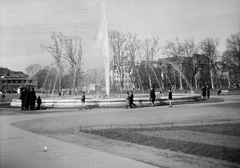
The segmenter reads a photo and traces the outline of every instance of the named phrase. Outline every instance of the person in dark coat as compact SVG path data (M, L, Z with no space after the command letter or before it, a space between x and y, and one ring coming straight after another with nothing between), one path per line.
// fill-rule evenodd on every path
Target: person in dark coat
M127 110L130 106L130 98L131 100L130 94L131 93L127 92L126 105Z
M134 98L133 91L130 91L130 107L133 108L131 107L136 107L136 104L132 103L134 102Z
M29 95L30 95L29 101L30 109L31 110L35 110L35 105L36 101L37 97L36 99L36 94L34 90L34 88L31 89L33 90L31 90Z
M88 108L86 104L85 103L86 98L85 93L86 92L82 92L81 102L81 106L80 109L84 108L87 109ZM89 108L91 108L90 106Z
M168 95L169 103L169 107L172 107L172 89L170 87L168 91L169 92Z
M210 87L211 86L207 85L206 91L207 95L207 98L210 98Z
M38 96L37 101L37 110L40 110L42 102L41 98L39 97L41 96Z
M152 86L150 90L150 98L152 106L154 106L155 98L156 98L155 91L154 87Z
M30 102L30 90L28 87L25 92L24 100L24 104L25 110L29 110Z
M20 96L21 102L21 110L25 110L25 102L24 99L25 101L26 92L25 88L21 88Z
M202 89L202 97L205 98L206 98L206 86L203 86Z

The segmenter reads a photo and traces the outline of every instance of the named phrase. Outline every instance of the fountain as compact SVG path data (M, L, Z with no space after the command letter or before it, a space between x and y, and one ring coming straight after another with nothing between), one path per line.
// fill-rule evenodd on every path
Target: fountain
M110 92L110 67L109 52L109 48L108 31L107 22L105 9L105 5L103 4L102 3L103 15L100 26L96 43L99 44L96 46L101 48L101 49L104 61L105 75L105 80L106 94L109 98Z
M102 3L103 15L100 26L98 36L96 42L99 48L101 49L104 61L105 71L105 78L106 94L108 97L107 99L101 98L90 98L86 99L86 103L85 104L90 106L99 108L102 107L125 107L125 98L126 94L121 96L120 94L118 98L110 98L110 68L109 47L108 34L106 14L105 11L105 5L103 4ZM42 107L45 108L80 108L81 106L81 101L80 97L67 97L61 98L63 97L53 99L53 97L50 98L52 99L44 98L42 100ZM177 102L196 101L200 99L202 95L193 94L190 94L186 95L173 95L173 102ZM150 106L151 102L149 100L149 95L144 93L142 94L135 95L134 102L138 107L146 106ZM163 95L163 94L158 93L160 94L156 94L157 96L155 104L158 105L162 105L167 104L168 100L168 97ZM18 99L13 99L11 105L12 106L16 106L20 107L22 102ZM160 86L160 82L158 81L158 82ZM157 77L156 75L155 73L155 77Z

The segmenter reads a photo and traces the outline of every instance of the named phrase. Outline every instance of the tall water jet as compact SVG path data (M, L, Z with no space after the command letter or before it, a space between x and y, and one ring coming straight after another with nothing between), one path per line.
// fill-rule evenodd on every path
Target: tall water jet
M109 98L110 92L110 67L109 50L109 42L108 35L107 22L105 10L105 6L106 5L102 4L103 12L103 16L101 22L100 28L99 30L97 42L100 43L100 46L104 60L105 74L105 78L106 94Z

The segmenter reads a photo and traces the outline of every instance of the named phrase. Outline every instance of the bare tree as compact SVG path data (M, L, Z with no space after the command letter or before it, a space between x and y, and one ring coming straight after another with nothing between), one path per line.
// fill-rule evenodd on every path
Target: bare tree
M184 50L185 48L183 44L179 42L178 37L174 40L176 40L176 42L171 41L170 43L168 40L166 47L165 46L163 54L169 57L171 57L175 59L176 59L176 65L172 63L171 63L174 69L178 69L177 70L179 74L179 78L180 88L182 91L183 87L182 82L183 72L183 68L182 64L184 57L184 53L185 55Z
M57 33L53 32L51 36L52 44L48 46L41 46L42 48L46 50L53 56L56 66L58 70L56 77L56 80L54 86L55 87L55 85L58 78L58 82L59 86L58 89L61 90L61 78L63 70L62 63L62 56L64 40L64 35L61 33ZM53 90L54 91L55 88L54 87Z
M135 67L135 63L138 51L140 47L140 39L138 39L136 34L132 34L129 32L127 32L126 35L126 42L127 58L127 62L126 66L127 68L127 72L131 82L135 87L137 76L137 72Z
M146 64L146 71L148 75L149 79L149 86L150 88L153 84L150 75L150 70L152 71L158 83L160 89L161 89L161 85L155 71L151 62L155 59L154 58L159 51L160 49L158 45L159 39L158 37L153 37L152 39L148 38L145 39L141 44L141 46L139 52L141 58L145 60Z
M201 50L203 55L205 55L207 57L210 68L210 76L211 84L211 88L214 89L214 82L213 78L214 78L213 72L215 68L217 57L218 54L217 49L219 41L218 39L208 38L207 38L203 40L200 45L200 50Z
M76 90L76 85L78 90L80 83L81 76L80 78L81 73L82 57L83 54L82 49L81 38L75 36L73 37L65 37L64 46L66 52L65 53L63 58L70 64L72 71L73 77L72 90L74 94Z
M115 72L116 71L117 71L120 77L120 79L121 89L123 90L124 85L125 63L127 59L126 58L126 39L125 34L115 30L111 30L113 31L109 31L109 42L112 49L113 57L112 65Z
M221 88L223 87L222 82L223 74L226 72L229 72L229 70L232 64L230 63L232 62L230 58L229 56L228 58L228 54L229 53L225 52L222 54L221 61L218 62L218 64L216 64L216 68L219 73L218 72L219 76L219 83L218 87ZM228 83L229 85L228 85L230 88L230 81L229 74L228 77ZM228 74L230 73L226 73Z
M38 72L41 68L41 65L37 64L33 64L29 66L25 69L27 74L28 74L28 78L26 82L27 83L31 81L32 79L32 78L36 77L36 76Z
M226 42L227 42L227 53L230 58L231 56L231 59L234 65L234 68L232 73L234 77L235 82L239 83L240 81L240 76L239 78L240 74L240 32L239 32L235 34L232 34L230 38L228 38Z
M200 63L199 65L197 59L197 55L199 48L199 46L195 44L194 40L193 38L189 40L185 40L185 42L183 44L183 56L185 57L184 60L188 66L189 68L187 72L185 72L191 76L192 85L191 83L192 88L193 87L195 83L195 86L196 90L198 86L196 74L199 72L200 68Z

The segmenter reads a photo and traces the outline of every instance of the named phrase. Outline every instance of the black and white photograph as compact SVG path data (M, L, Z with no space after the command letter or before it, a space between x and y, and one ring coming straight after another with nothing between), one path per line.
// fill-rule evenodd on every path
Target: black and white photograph
M67 0L0 0L0 168L240 168L240 163L240 0Z

